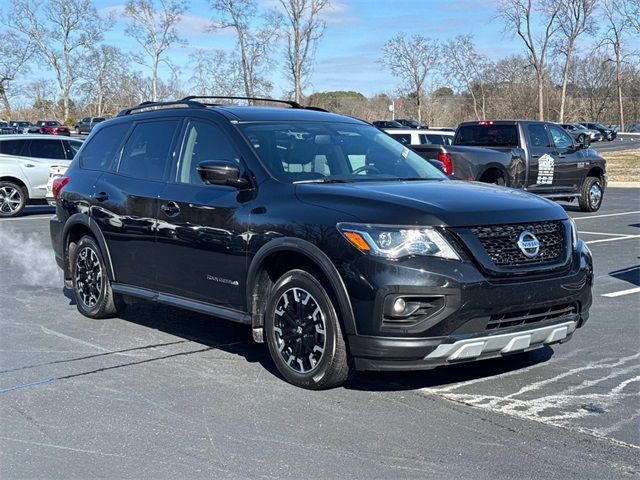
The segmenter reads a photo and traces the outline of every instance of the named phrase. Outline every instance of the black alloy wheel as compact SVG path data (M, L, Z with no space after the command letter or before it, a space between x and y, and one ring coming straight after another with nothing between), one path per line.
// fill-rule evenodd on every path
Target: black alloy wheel
M300 387L314 390L334 387L346 383L352 371L352 361L348 352L337 312L328 289L316 278L321 278L319 274L297 269L285 273L273 286L268 301L265 318L265 335L272 359L281 374L291 383Z
M73 289L77 307L82 314L90 318L108 318L116 316L124 310L125 306L122 296L113 293L101 251L94 238L84 235L70 253Z

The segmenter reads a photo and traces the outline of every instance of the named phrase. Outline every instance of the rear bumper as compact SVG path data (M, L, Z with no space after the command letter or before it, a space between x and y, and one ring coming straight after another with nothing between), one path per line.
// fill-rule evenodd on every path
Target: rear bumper
M63 250L62 245L63 247L63 230L64 224L58 218L55 214L50 220L49 224L50 230L50 235L51 243L54 253L57 265L64 270Z

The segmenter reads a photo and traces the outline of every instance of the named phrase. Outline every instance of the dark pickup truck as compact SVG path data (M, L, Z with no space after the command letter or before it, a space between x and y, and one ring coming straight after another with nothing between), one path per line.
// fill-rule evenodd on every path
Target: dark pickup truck
M535 121L476 121L460 123L451 145L415 145L407 146L426 159L441 161L448 175L459 179L489 183L522 189L551 199L572 201L577 198L582 211L596 212L601 206L607 179L606 170L606 161L586 145L575 142L570 135L555 123Z

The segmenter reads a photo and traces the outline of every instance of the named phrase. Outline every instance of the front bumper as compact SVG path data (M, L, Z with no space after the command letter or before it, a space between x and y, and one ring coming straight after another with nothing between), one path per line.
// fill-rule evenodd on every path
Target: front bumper
M568 341L576 329L587 322L592 301L591 290L593 279L591 253L581 240L569 266L565 270L547 274L498 279L486 276L475 265L465 262L432 262L427 271L413 267L400 267L397 262L391 266L376 262L369 272L360 272L359 278L366 278L374 292L366 318L361 315L366 303L358 299L364 295L364 286L360 284L360 292L347 282L356 319L357 333L349 332L349 346L358 370L415 370L432 368L440 365L491 358L534 349L555 343ZM414 325L389 326L383 317L385 298L390 295L414 296L445 299L440 309ZM554 315L538 314L547 311L560 312Z

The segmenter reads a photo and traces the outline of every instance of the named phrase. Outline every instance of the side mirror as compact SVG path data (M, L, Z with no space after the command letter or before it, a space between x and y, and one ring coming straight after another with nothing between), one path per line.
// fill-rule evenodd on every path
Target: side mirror
M225 185L234 187L240 189L248 186L248 181L240 176L240 170L235 162L223 160L212 160L200 162L197 166L197 170L204 183L210 185Z

